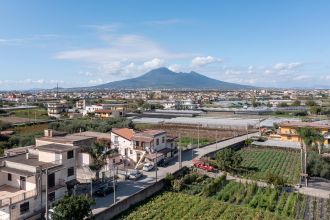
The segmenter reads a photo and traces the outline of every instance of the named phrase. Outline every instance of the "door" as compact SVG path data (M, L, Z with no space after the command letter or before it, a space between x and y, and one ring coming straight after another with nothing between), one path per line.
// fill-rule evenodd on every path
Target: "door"
M26 190L26 177L22 176L20 176L20 189L22 190Z
M48 174L48 188L51 188L55 186L55 173L50 173L52 174Z

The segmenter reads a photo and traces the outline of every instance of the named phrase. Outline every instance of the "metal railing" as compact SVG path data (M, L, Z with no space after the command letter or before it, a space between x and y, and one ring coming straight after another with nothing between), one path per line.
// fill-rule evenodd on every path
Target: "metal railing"
M36 196L37 196L37 190L35 189L32 190L23 192L20 194L0 200L0 207L1 207L17 203L33 197Z

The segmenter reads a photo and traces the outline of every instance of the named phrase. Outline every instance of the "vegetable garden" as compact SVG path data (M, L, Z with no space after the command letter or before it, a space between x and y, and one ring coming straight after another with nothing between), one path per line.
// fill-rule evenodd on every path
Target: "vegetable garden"
M243 159L241 166L246 168L250 171L245 172L241 172L242 176L258 180L265 180L268 173L272 173L283 177L291 184L295 184L299 182L300 164L300 159L299 152L295 151L282 150L278 149L262 148L247 147L237 151Z
M134 208L130 213L120 217L122 219L300 219L330 219L330 199L325 199L315 198L292 192L283 188L258 187L257 184L245 184L226 180L226 176L221 176L215 179L195 172L191 172L180 178L171 180L171 191L166 191L150 199L142 205Z
M219 201L213 200L213 199L190 195L182 193L166 192L153 198L143 205L134 209L131 213L126 216L122 217L122 219L160 219L164 220L183 219L239 219L245 220L254 219L263 219L274 220L287 219L279 217L275 214L251 208L229 204Z

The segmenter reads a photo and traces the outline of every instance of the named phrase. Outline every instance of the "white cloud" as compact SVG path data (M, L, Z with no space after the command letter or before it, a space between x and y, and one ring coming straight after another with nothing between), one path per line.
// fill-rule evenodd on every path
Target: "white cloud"
M299 62L294 62L292 63L279 63L275 64L273 68L276 70L282 71L283 70L291 70L301 66L303 64Z
M153 59L156 57L160 59L182 59L191 57L195 54L187 53L176 53L170 52L161 47L158 43L144 37L137 35L122 35L118 36L109 36L102 38L109 45L104 48L99 48L83 49L63 51L55 55L55 58L59 59L72 60L85 61L95 63L100 63L118 61L142 62Z
M207 56L203 57L200 56L196 57L191 61L192 66L195 67L200 67L210 64L218 62L221 62L221 59L216 58L211 56Z
M311 76L305 75L298 75L294 77L293 76L293 80L298 81L306 81L311 79Z
M147 70L149 70L157 68L164 66L165 61L161 59L155 58L154 59L147 61L143 63L143 67Z
M178 72L176 73L180 72L181 68L181 66L177 64L172 64L174 65L171 65L167 68L174 72Z
M101 84L106 82L102 80L104 79L99 78L97 79L93 79L88 81L89 84Z

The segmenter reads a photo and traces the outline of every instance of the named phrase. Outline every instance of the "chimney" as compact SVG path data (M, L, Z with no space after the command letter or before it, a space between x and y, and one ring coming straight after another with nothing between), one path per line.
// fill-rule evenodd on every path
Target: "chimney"
M26 159L29 159L29 152L27 150L26 155Z

